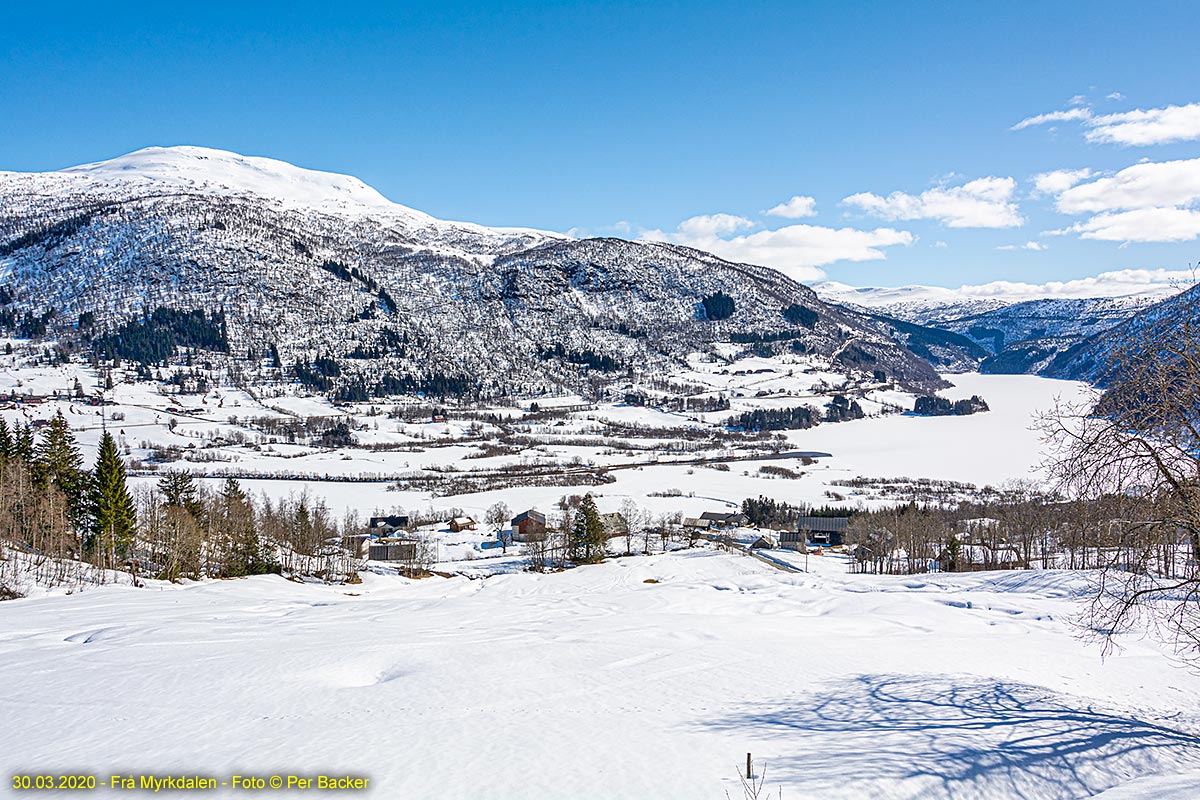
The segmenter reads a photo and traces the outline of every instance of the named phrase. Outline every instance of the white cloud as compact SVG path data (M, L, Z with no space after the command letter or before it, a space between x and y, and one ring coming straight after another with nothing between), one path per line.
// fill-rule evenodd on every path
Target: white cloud
M724 213L695 216L680 223L679 234L688 238L698 238L717 237L756 227L755 223L747 218Z
M1200 200L1200 158L1187 160L1142 163L1124 169L1111 176L1073 186L1059 193L1056 206L1060 212L1074 214L1188 205Z
M1082 106L1087 105L1087 100L1086 96L1080 94L1076 94L1068 101L1068 105L1075 106Z
M1200 140L1200 102L1099 115L1095 115L1089 106L1077 104L1078 96L1071 101L1073 107L1028 117L1012 126L1012 131L1055 122L1078 121L1088 127L1084 137L1090 142L1137 146L1144 146L1176 142ZM1111 93L1106 99L1112 100L1124 99L1120 93Z
M1120 101L1125 99L1125 97L1122 93L1118 92L1113 92L1105 96L1105 100L1116 101Z
M1017 245L1013 244L998 246L997 250L1009 251L1018 250L1041 251L1048 249L1046 246L1036 241L1031 240L1022 245Z
M804 224L789 225L779 229L732 235L754 224L744 218L726 214L716 214L690 218L681 223L676 232L666 233L660 230L645 231L642 236L645 240L677 243L704 250L731 261L757 264L777 268L798 280L816 280L825 276L818 267L839 261L885 260L886 255L882 248L898 245L911 245L916 239L910 232L888 228L861 230L847 227L838 229Z
M1051 297L1119 297L1147 293L1162 295L1172 294L1194 284L1199 278L1194 272L1183 270L1163 270L1128 269L1102 273L1096 276L1066 281L1053 281L1042 284L1002 281L972 286L963 286L956 291L965 297L995 297L1013 301Z
M1087 141L1137 146L1142 146L1194 140L1200 139L1200 102L1181 106L1173 105L1165 107L1109 114L1090 119L1087 124L1091 129L1085 134Z
M933 247L938 248L944 248L948 247L947 242L940 240L934 242Z
M1064 169L1038 174L1033 177L1036 194L1058 194L1092 176L1092 171L1087 168L1072 170Z
M999 228L1020 226L1024 222L1012 198L1017 183L1010 177L987 177L977 179L959 186L940 186L915 195L896 191L885 197L870 193L859 193L845 198L841 203L859 208L868 213L891 220L936 219L951 228Z
M764 214L786 218L795 219L813 216L816 214L815 207L815 198L806 196L792 196L787 202L779 204L763 212Z
M1088 119L1093 115L1089 107L1076 107L1070 109L1050 112L1028 117L1013 125L1011 130L1019 130L1052 122L1084 120Z
M1065 233L1079 233L1079 238L1130 243L1159 242L1177 242L1190 241L1200 237L1200 211L1170 207L1158 208L1148 208L1112 213L1102 213L1064 230Z
M1200 191L1200 158L1185 160L1137 163L1114 174L1080 182L1076 180L1080 171L1061 171L1035 176L1035 183L1039 188L1056 194L1055 207L1061 214L1092 215L1087 219L1060 230L1047 231L1046 235L1077 235L1081 238L1125 243L1191 241L1200 236Z

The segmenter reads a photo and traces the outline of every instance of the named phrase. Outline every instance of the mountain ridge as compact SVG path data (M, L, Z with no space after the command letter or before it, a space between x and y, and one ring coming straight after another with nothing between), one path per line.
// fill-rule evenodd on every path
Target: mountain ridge
M254 381L318 374L316 383L353 396L390 394L390 389L453 385L456 393L484 396L549 390L557 386L594 389L605 377L664 369L723 340L756 351L788 352L836 360L841 370L880 373L909 385L936 388L944 383L925 360L893 341L863 315L823 303L813 291L768 268L731 262L679 245L608 239L581 240L533 229L501 229L438 220L394 203L355 179L217 151L165 147L53 173L0 173L0 274L10 296L6 314L46 316L47 334L87 338L129 331L159 308L221 310L228 340L226 371L232 379ZM728 300L729 314L711 319L705 299L721 296ZM267 194L281 183L297 189L282 199Z

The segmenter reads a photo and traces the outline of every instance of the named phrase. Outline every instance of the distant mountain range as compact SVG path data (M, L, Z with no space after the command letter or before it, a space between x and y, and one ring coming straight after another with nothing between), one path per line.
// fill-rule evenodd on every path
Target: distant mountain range
M564 386L587 390L616 377L666 372L683 364L686 355L725 343L750 352L789 352L825 359L847 373L886 375L912 387L930 389L943 384L932 366L868 313L822 302L813 291L768 268L729 262L687 247L609 239L575 239L550 232L443 221L390 201L356 178L302 169L283 162L197 147L145 149L113 160L47 173L0 173L0 325L15 333L132 360L159 360L178 346L202 351L202 362L244 385L296 380L347 400L409 392L479 396L534 393Z
M1011 298L991 293L985 296L937 287L910 286L896 289L856 288L827 282L813 286L825 300L844 304L880 320L891 318L894 327L917 326L916 338L905 339L909 347L941 366L1003 374L1025 373L1091 381L1100 380L1102 355L1100 346L1108 333L1120 332L1142 315L1170 314L1178 296L1178 288L1159 287L1117 297L1015 299L1026 296L1025 290ZM933 329L959 338L941 338L927 331Z

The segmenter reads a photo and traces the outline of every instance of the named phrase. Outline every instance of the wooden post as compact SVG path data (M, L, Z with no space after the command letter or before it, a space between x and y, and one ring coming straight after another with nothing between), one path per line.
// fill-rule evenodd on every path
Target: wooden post
M747 753L746 760L746 779L748 780L752 779L753 775L752 770L752 757L751 753Z

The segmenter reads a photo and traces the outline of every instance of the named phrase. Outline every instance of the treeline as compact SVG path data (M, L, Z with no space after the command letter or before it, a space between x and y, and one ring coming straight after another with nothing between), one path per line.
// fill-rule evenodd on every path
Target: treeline
M7 286L0 286L0 330L7 331L17 338L33 338L45 335L49 322L56 316L57 310L52 307L39 315L35 315L29 310L20 315L11 307L16 299L15 293Z
M718 291L701 299L701 303L705 318L711 321L717 321L726 319L732 316L736 308L734 299L722 291Z
M1029 484L1006 492L1007 500L986 503L965 502L947 506L923 505L915 502L879 511L861 510L852 516L844 537L852 553L852 569L860 572L911 574L937 569L943 571L1040 567L1044 568L1089 569L1116 566L1126 573L1175 578L1186 572L1191 543L1178 527L1150 521L1162 518L1162 504L1172 502L1166 495L1110 496L1066 501L1042 494Z
M296 380L302 385L319 392L329 393L334 387L334 380L342 374L338 362L330 356L319 353L310 363L297 358L292 369Z
M856 509L836 506L811 507L803 504L795 505L764 496L743 499L740 512L747 517L747 525L772 529L791 529L802 516L828 517L851 516L856 513Z
M986 402L977 395L967 399L952 401L946 398L937 396L923 396L915 398L914 413L921 416L944 416L949 415L962 416L969 415L979 412L986 412L990 410Z
M478 394L478 384L468 376L433 373L421 376L385 373L373 382L363 378L354 378L344 383L334 392L333 399L340 402L366 402L376 398L404 395L423 395L429 397L464 397Z
M390 294L385 288L381 287L375 279L355 266L348 267L342 262L330 260L322 261L318 266L343 281L350 282L357 280L370 291L376 294L384 308L390 314L394 314L397 309L395 302ZM308 248L301 243L295 241L294 245L298 245L297 250L309 255Z
M768 408L756 409L733 416L727 421L726 426L732 429L739 429L749 432L807 429L818 425L822 420L826 422L840 422L861 419L866 415L857 400L852 400L843 395L836 395L825 406L825 410L823 415L811 406L802 406L773 409Z
M91 345L97 358L116 361L124 360L144 365L165 363L175 355L177 348L188 347L224 353L228 352L228 341L224 311L207 312L200 310L182 311L161 306L142 319L127 322L114 332L95 338Z
M733 416L727 423L727 427L752 432L803 429L814 427L818 422L818 413L810 406L797 406L797 407L774 409L756 409Z
M112 433L104 432L93 469L84 469L83 458L61 413L38 435L24 425L13 430L0 418L0 597L19 596L26 577L47 586L77 580L89 568L92 580L103 580L109 570L128 571L135 582L143 577L170 580L232 577L269 573L314 576L329 580L345 580L355 575L359 521L353 514L338 523L323 502L305 497L255 501L231 478L217 491L210 491L184 472L167 472L156 485L130 493L125 467Z
M49 249L65 241L90 223L93 213L85 213L25 233L8 242L0 243L0 257L7 256L27 247L38 246Z
M606 354L597 353L591 350L576 351L565 348L560 342L551 347L539 349L539 355L543 360L556 359L587 367L591 369L606 372L614 372L625 369L621 362Z

